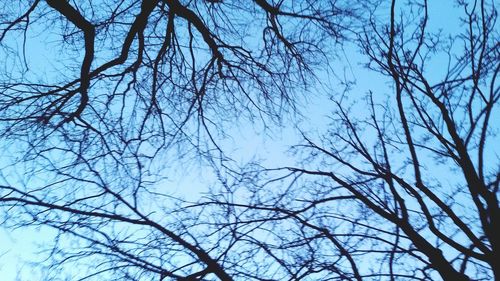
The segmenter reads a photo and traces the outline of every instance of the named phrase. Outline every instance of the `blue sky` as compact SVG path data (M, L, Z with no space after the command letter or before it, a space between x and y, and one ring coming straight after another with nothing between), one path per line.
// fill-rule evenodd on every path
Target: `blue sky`
M292 156L288 151L291 145L300 143L301 139L298 128L315 137L325 131L328 124L327 115L332 111L332 104L329 100L331 95L336 98L343 91L337 78L324 71L317 74L322 86L318 82L314 88L309 89L311 93L305 93L306 97L300 99L300 111L304 117L299 124L290 124L286 118L284 126L278 130L262 130L262 125L258 122L240 120L238 125L228 129L228 138L220 141L227 154L238 163L243 164L256 159L261 160L268 167L276 167L294 165L297 159ZM23 280L35 280L40 279L26 262L40 261L41 256L37 255L37 244L52 240L51 231L25 228L11 232L4 229L0 230L0 269L2 281L14 281L20 272ZM352 45L347 44L344 52L337 61L333 62L335 74L341 76L345 74L349 80L355 80L356 84L347 98L349 103L353 103L371 89L375 93L389 93L391 89L387 79L378 74L374 74L361 66L366 61ZM180 196L194 201L209 187L217 184L213 171L202 164L197 163L175 167L165 172L167 178L166 182L170 194ZM457 15L460 11L450 6L444 1L432 1L429 5L430 24L429 30L443 29L444 33L457 31L458 25ZM45 65L46 57L50 57L51 45L49 36L39 31L34 31L29 41L27 52L30 61L42 69ZM440 77L444 69L438 66L443 65L443 60L439 59L431 63L436 66L430 68L429 77ZM363 112L362 105L357 105L361 116ZM9 177L8 169L4 169L4 177ZM59 75L49 71L47 75ZM447 168L443 168L443 174Z

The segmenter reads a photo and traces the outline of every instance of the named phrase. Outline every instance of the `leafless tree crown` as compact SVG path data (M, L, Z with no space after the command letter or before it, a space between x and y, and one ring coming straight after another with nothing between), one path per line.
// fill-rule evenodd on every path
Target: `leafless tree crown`
M440 5L423 0L400 1L280 0L233 1L197 0L108 0L90 1L34 0L30 1L2 1L0 17L0 145L4 151L0 168L0 213L6 228L49 228L55 231L55 242L46 249L45 280L108 280L492 280L500 277L500 207L498 199L500 180L498 121L500 50L495 1L458 1L441 14L453 21L439 27L429 11ZM260 121L269 130L277 130L290 111L314 110L299 102L302 96L317 90L319 85L330 87L331 124L315 124L317 134L300 127L304 142L292 148L297 161L285 167L263 167L261 162L236 167L220 143L241 120ZM171 196L165 181L170 169L195 157L214 169L219 183L194 203ZM370 91L361 93L349 78L331 86L340 77L337 54L347 53L346 69L361 60L364 73L371 73L383 82L362 86Z

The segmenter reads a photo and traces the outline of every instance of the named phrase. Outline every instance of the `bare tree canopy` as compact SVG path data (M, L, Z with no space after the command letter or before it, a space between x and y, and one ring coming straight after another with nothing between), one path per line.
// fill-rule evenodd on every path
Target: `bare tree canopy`
M51 226L60 232L53 248L51 276L45 276L44 280L58 277L57 265L78 261L89 266L88 272L76 272L78 277L114 276L126 279L162 278L187 279L202 278L208 274L223 280L232 280L243 265L230 262L226 247L217 247L212 240L201 241L182 224L184 216L173 199L168 198L168 188L158 186L169 166L181 157L206 156L218 150L217 138L224 133L224 124L233 123L241 117L261 119L273 123L285 111L294 107L293 98L307 83L313 69L324 61L331 45L342 38L343 25L350 17L350 9L330 1L308 1L300 4L290 1L275 3L264 1L197 1L159 0L36 1L3 1L0 17L1 68L0 79L0 115L2 142L11 164L2 166L1 202L6 226ZM65 242L68 236L79 237L82 244L74 248Z
M35 227L52 229L56 240L45 248L43 280L311 280L491 280L500 278L500 206L498 199L500 180L498 104L500 95L497 79L500 68L499 34L495 1L458 1L441 14L451 21L441 27L429 12L437 5L424 0L399 1L259 0L250 1L110 0L88 1L37 0L31 1L4 1L0 21L0 145L4 152L0 158L0 211L3 227L27 229ZM327 88L330 101L322 106L332 112L329 123L296 129L304 141L290 149L297 162L283 167L265 167L262 161L239 166L227 163L233 157L219 144L241 120L262 122L268 131L280 131L280 122L299 109L299 119L315 109L301 102L303 96L314 93ZM201 159L200 166L211 166L218 183L192 203L171 195L166 179L171 168ZM351 69L352 79L337 72L343 68ZM368 72L375 81L364 79ZM368 85L356 85L356 78ZM336 55L345 52L345 60Z
M336 98L332 104L334 110L328 132L320 138L304 133L304 143L293 148L302 161L297 165L264 172L249 168L244 180L228 185L233 194L247 189L250 194L248 202L242 203L223 193L210 199L206 204L224 205L232 217L227 227L242 235L241 242L260 260L266 260L282 269L280 280L493 280L500 277L499 237L498 233L500 218L498 195L500 180L498 121L500 116L497 108L500 95L497 80L500 67L499 33L496 28L497 12L492 4L485 1L461 2L455 9L461 13L461 23L454 30L431 30L427 1L413 1L403 8L398 0L388 4L376 6L362 31L358 34L357 41L367 59L366 69L381 74L390 84L390 89L371 89L364 99L349 100L350 92Z

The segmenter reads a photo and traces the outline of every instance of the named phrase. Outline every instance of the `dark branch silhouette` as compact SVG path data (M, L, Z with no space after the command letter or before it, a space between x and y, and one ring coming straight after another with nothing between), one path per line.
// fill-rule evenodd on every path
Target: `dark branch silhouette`
M398 1L260 0L248 1L112 0L92 1L35 0L22 2L4 1L0 15L0 85L0 143L4 154L0 160L0 213L5 229L51 229L55 240L41 249L43 280L355 280L493 280L500 277L500 208L498 200L500 173L498 158L499 47L498 12L493 1L458 1L444 16L454 21L439 27L428 11L438 5L424 0ZM224 140L240 141L233 128L246 122L275 132L289 119L304 141L291 149L298 162L275 168L264 168L264 161L238 166ZM173 195L170 177L194 164L213 173L218 182L190 202ZM304 102L304 96L318 97L327 88L330 102L321 105L332 110L331 123L299 128L313 108ZM338 72L342 68L367 85L358 85ZM376 78L365 79L367 73Z

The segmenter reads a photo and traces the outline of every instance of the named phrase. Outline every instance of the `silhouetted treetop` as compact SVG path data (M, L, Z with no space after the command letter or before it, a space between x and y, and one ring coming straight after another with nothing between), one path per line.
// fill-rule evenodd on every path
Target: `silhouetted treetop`
M1 100L2 120L26 124L51 124L57 127L69 122L85 126L98 120L117 121L119 110L105 110L129 102L136 110L137 121L146 126L160 126L164 119L173 119L178 126L196 112L202 119L207 113L227 111L244 111L250 107L266 114L274 112L293 99L293 94L304 82L310 68L321 63L332 42L340 38L351 11L336 2L324 1L306 1L300 4L286 1L275 3L264 1L159 1L36 1L30 3L4 2L2 20L0 38L1 46L9 52L7 63L17 63L16 67L8 66L11 70L3 72L1 79L2 90L9 98ZM48 52L36 58L25 54L44 47L49 46ZM115 113L113 117L99 114L103 112Z

